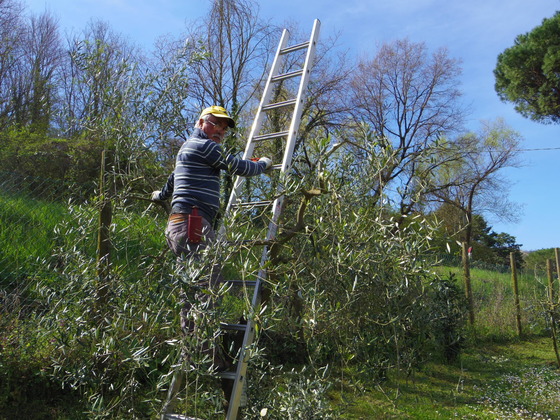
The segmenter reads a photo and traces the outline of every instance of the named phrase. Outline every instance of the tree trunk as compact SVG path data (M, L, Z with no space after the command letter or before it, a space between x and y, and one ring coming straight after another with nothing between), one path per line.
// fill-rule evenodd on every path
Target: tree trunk
M465 285L465 291L468 305L469 317L469 321L471 325L474 325L475 320L474 311L473 295L472 292L470 274L470 262L468 254L468 246L467 242L463 242L462 247L462 254L463 270Z

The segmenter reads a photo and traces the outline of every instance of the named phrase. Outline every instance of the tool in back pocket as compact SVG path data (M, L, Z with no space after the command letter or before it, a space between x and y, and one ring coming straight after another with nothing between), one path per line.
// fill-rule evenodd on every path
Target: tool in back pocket
M198 209L195 205L192 209L192 213L188 217L188 237L189 241L193 243L197 243L201 241L202 233L202 217L198 213Z

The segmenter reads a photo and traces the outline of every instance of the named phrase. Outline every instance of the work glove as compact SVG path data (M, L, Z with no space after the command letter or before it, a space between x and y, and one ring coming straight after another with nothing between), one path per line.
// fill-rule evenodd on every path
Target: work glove
M265 168L265 172L270 171L272 167L272 163L271 159L270 159L266 157L261 157L259 160L259 162L264 162L266 166Z
M151 195L151 200L154 201L161 201L160 197L161 191L153 191Z

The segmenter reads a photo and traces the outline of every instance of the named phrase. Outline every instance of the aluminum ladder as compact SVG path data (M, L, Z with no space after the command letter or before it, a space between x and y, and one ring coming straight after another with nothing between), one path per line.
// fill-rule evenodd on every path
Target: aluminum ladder
M315 19L309 41L288 47L289 31L284 29L280 40L254 121L247 142L243 159L251 159L258 144L285 139L281 164L274 164L272 170L285 174L290 170L302 114L306 90L314 60L320 29L320 21ZM226 218L234 211L243 207L272 206L272 214L269 220L266 240L262 241L263 248L256 280L251 282L235 282L242 287L253 287L248 318L246 324L221 324L222 330L243 331L243 341L236 358L235 371L219 373L221 378L233 381L233 385L226 420L235 420L238 414L244 387L246 387L246 375L250 354L250 348L253 342L255 333L254 313L259 309L263 284L267 275L266 264L269 257L269 246L276 236L279 218L281 213L284 199L282 183L277 184L274 201L242 202L241 197L242 186L245 181L244 177L237 177L233 185L232 191L224 214ZM285 108L292 111L288 130L269 133L262 133L263 122L271 111ZM290 79L297 81L299 77L296 98L273 103L275 90L279 85ZM296 53L302 55L303 65L301 69L284 72L284 63L287 56ZM223 238L225 234L225 224L219 232L219 237Z

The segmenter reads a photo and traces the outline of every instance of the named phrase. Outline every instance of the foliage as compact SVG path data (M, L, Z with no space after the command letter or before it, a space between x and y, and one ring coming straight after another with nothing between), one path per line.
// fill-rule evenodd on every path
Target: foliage
M560 123L560 97L558 93L558 88L560 84L559 74L560 66L560 56L558 52L560 45L560 12L556 12L552 17L544 19L541 25L535 28L530 32L517 36L513 46L506 49L499 55L494 73L496 82L495 88L501 100L513 103L516 111L525 117L541 123Z
M485 264L506 267L510 265L510 254L513 253L517 268L525 267L525 259L521 249L522 244L517 244L515 237L503 232L499 233L495 232L482 215L473 214L473 239L471 243L471 264ZM434 252L442 256L447 254L451 257L461 258L462 250L461 244L463 240L462 229L463 222L459 221L461 212L454 207L444 203L430 216L439 222L432 244Z
M33 315L29 316L29 312L22 301L20 306L9 308L13 311L18 309L29 317L25 320L18 320L4 313L0 313L0 328L2 332L0 339L0 376L2 380L0 384L0 418L36 418L81 419L83 407L79 402L79 397L77 393L72 393L60 387L59 381L48 376L45 367L48 366L50 352L54 350L53 343L49 342L37 329L37 318Z
M279 284L285 284L281 300L275 303L287 313L281 319L296 319L299 324L291 326L289 321L277 326L281 330L290 328L305 340L310 360L315 365L336 364L357 366L370 377L382 379L390 369L410 371L423 362L426 356L431 328L427 330L425 325L433 325L435 311L427 297L432 284L433 274L429 272L430 264L423 256L429 250L433 227L419 215L405 219L406 223L399 224L389 208L369 205L369 195L356 195L356 191L366 190L384 166L371 155L366 160L369 165L357 165L352 155L340 149L338 156L314 181L323 185L325 192L310 203L305 219L305 231L298 235L293 243L285 244L280 260L285 262L273 272L282 279ZM294 214L287 208L285 220L289 220ZM317 141L316 147L323 147L322 141ZM301 303L295 296L301 294Z
M465 331L467 304L466 299L463 292L458 285L454 275L450 273L448 278L435 278L432 285L433 292L432 295L433 303L431 306L434 311L432 333L439 353L443 355L444 359L449 363L457 361L465 344Z
M174 321L174 316L165 319L169 311L162 310L162 303L168 298L169 288L146 273L136 281L123 281L123 276L130 279L135 278L135 268L127 263L135 236L148 234L144 226L142 232L129 223L114 226L115 253L110 304L101 315L95 301L97 284L95 253L94 246L97 214L86 206L71 206L72 219L58 227L60 244L56 254L59 261L58 278L54 283L39 282L38 290L43 299L51 303L41 318L39 324L55 347L50 354L48 373L65 388L80 390L92 416L100 418L119 415L126 406L135 407L134 412L148 412L149 408L141 401L141 391L150 383L156 391L157 376L152 376L161 362L168 354L160 355L162 350L166 348L161 331L166 329L166 323ZM142 249L133 249L136 255L142 255L149 243L144 238ZM118 246L120 237L131 236L130 241L125 241L126 247Z
M553 261L556 265L555 252L555 248L548 248L546 249L541 249L532 251L525 255L525 263L528 269L544 271L546 268L546 261L549 259Z
M474 215L473 220L473 239L471 256L478 262L482 262L495 265L507 266L511 266L511 254L513 254L514 260L517 268L524 267L523 255L521 251L521 245L516 243L515 237L503 232L496 233L482 216L478 215Z
M315 372L312 367L304 366L289 370L278 367L268 371L268 375L262 375L260 369L256 368L256 374L252 372L250 380L256 383L252 391L257 394L253 396L251 402L244 411L246 418L263 418L275 420L291 419L295 420L304 419L308 420L335 419L335 412L330 403L328 393L331 387L331 380L328 368Z
M369 209L358 209L356 202L345 204L343 186L333 183L333 173L323 174L341 200L330 200L328 195L314 198L307 218L309 229L283 250L283 255L301 256L294 267L284 261L275 274L282 280L273 290L269 307L257 316L266 334L277 333L280 341L259 340L250 369L249 410L258 416L265 407L272 418L284 407L286 415L295 416L299 410L308 410L311 419L332 416L332 406L326 403L339 380L352 378L356 383L347 390L347 397L356 398L360 388L372 389L376 384L390 390L398 373L419 375L426 361L445 358L445 343L452 344L461 336L460 309L452 302L461 296L445 273L439 278L426 271L420 249L429 243L429 228L423 226L421 217L413 218L404 231L394 230L389 215ZM58 226L58 246L53 256L57 264L46 271L37 271L31 282L36 291L34 305L8 306L15 311L2 314L3 337L0 364L4 377L14 379L3 383L2 399L10 407L28 400L26 394L12 394L19 384L14 378L37 378L26 385L40 387L46 399L54 397L89 413L87 418L101 418L158 415L172 373L185 366L178 362L183 345L196 350L198 344L183 341L178 332L179 289L196 277L196 265L189 276L174 275L172 256L163 254L163 217L149 209L140 214L135 206L115 202L114 225L111 230L114 247L111 299L102 320L96 314L95 297L96 283L95 240L97 209L90 204L71 205L68 210L71 217ZM483 336L513 336L513 321L507 319L513 311L508 292L509 276L473 270L472 275L480 319L478 328ZM217 384L202 370L189 372L190 381L183 403L205 418L220 418L221 399ZM531 312L529 297L543 294L543 289L532 289L530 277L520 280L525 323L537 323L539 318ZM217 249L228 265L243 269L230 273L248 278L258 264L258 257L247 260ZM212 312L200 305L195 314L206 316L202 324L208 326L231 311L243 313L243 304L234 304ZM298 318L293 299L294 286L304 299L304 311ZM205 327L198 338L203 342L211 338L212 328ZM17 322L10 316L23 310L29 315ZM359 232L361 242L356 245L352 236ZM341 414L353 411L340 403ZM55 406L62 419L65 414L59 405ZM15 237L8 242L11 246L20 241ZM50 234L46 231L37 231L38 237ZM299 343L303 327L304 347ZM375 247L370 254L366 245Z

